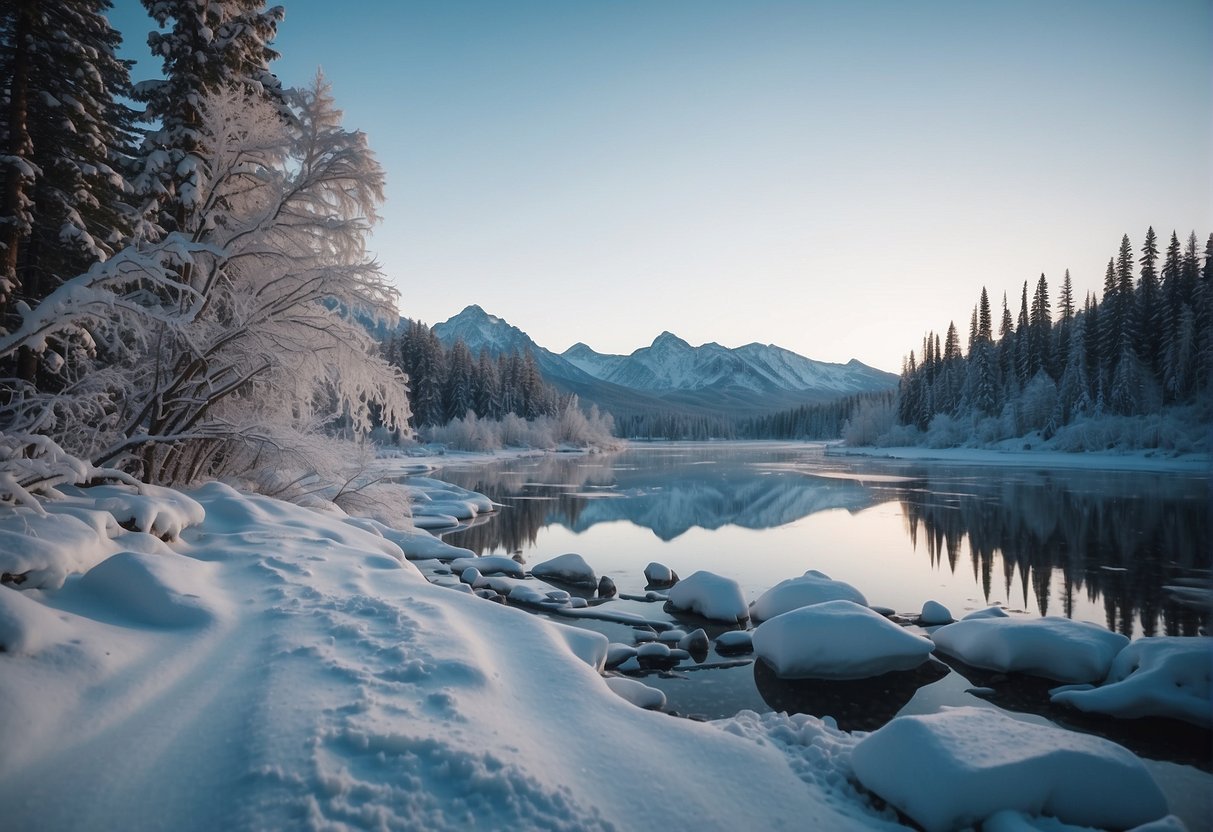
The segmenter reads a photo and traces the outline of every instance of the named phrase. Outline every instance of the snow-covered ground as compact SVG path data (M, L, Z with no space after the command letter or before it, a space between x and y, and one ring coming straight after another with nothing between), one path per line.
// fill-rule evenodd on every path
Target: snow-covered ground
M1041 740L1037 726L1007 718L987 740L1000 746L975 809L970 786L935 781L926 802L915 786L924 771L946 771L955 719L916 723L912 731L937 738L905 753L895 735L866 776L851 764L864 739L813 717L744 713L706 724L644 709L661 706L658 692L603 676L607 639L480 598L452 575L443 587L429 582L410 559L467 557L421 530L399 530L337 511L305 508L211 483L186 495L157 488L140 495L119 487L72 493L44 517L27 508L0 508L0 572L24 576L24 584L0 586L0 827L18 829L469 829L902 829L894 812L860 786L865 783L921 823L1003 809L1027 824L1044 811L1076 824L1091 816L1063 814L1102 772L1115 770L1123 813L1097 816L1111 826L1128 826L1164 811L1149 775L1117 746L1087 738L1066 754L1067 798L1050 798L1048 778L1023 774L1056 758L1057 737ZM414 485L442 506L483 511L483 498L422 478ZM497 591L542 586L535 579L486 578ZM1213 778L1188 773L1185 781L1208 790ZM1002 781L996 773L1005 760L1017 774ZM706 585L695 598L713 600L721 593ZM538 604L553 596L533 590Z

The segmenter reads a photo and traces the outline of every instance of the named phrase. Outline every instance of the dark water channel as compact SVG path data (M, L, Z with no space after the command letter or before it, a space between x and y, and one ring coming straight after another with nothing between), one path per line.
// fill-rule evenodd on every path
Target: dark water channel
M1203 472L1149 473L972 466L827 455L819 445L766 443L637 444L619 453L592 456L554 455L442 470L441 478L490 496L504 508L473 526L443 535L445 541L484 554L508 554L531 565L566 552L579 552L600 575L610 576L623 596L644 596L644 567L653 560L667 565L683 576L702 568L733 579L750 601L778 582L814 568L860 589L871 603L912 619L928 599L943 603L956 618L993 604L1032 615L1064 616L1097 624L1130 636L1207 635L1210 612L1199 592L1210 583L1210 481ZM781 680L762 662L711 651L671 668L642 671L644 683L665 691L671 712L706 718L728 717L745 708L831 715L844 730L873 730L897 714L932 712L942 706L979 703L971 688L986 688L980 699L1021 716L1109 736L1145 757L1210 768L1210 733L1170 720L1117 720L1087 716L1049 704L1047 683L1027 676L991 674L948 660L872 679L842 682ZM728 626L666 611L660 602L620 599L602 602L582 592L598 608L630 612L689 631L702 626L714 641ZM637 631L626 624L578 620L577 624L604 632L613 641L632 644Z

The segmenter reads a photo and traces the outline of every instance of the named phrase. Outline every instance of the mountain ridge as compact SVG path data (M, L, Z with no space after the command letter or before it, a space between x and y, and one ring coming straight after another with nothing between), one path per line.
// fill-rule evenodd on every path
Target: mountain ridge
M894 387L898 377L852 359L845 364L819 362L773 344L752 343L731 349L714 342L695 346L666 329L649 344L626 355L600 353L581 341L559 354L538 344L524 331L474 304L433 327L434 334L448 347L460 338L474 354L484 348L491 354L531 351L542 374L553 385L614 413L668 411L722 415L748 415Z

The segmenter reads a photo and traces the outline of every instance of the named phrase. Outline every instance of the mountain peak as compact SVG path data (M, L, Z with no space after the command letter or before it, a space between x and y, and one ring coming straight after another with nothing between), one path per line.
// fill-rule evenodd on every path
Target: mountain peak
M651 346L655 348L659 346L670 347L676 347L690 349L690 344L667 330L662 332L653 342Z

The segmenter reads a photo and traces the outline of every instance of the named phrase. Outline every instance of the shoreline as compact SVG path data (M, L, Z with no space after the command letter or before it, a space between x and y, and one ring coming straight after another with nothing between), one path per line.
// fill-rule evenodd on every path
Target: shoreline
M1188 454L1172 457L1154 456L1148 451L1124 452L1083 452L1075 453L1051 450L1013 450L970 448L930 448L917 446L871 447L851 447L839 444L826 444L825 453L827 457L880 459L1007 467L1075 470L1079 469L1147 473L1189 473L1213 476L1213 457L1206 454Z

